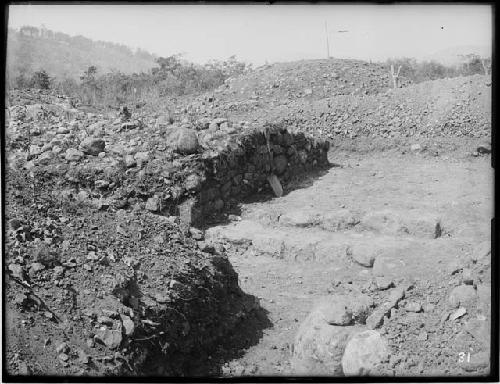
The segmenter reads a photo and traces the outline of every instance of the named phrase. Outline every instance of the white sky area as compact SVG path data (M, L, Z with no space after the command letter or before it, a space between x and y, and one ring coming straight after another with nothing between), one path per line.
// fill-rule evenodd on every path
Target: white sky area
M435 52L455 46L472 45L492 46L492 9L487 5L429 4L425 5L327 4L187 4L183 5L163 4L127 4L97 5L10 5L9 10L9 27L18 28L24 25L41 26L71 35L82 35L89 38L125 44L133 48L142 48L161 57L183 52L185 58L193 62L204 63L211 59L224 59L234 54L238 59L258 65L265 63L322 58L326 57L325 21L328 26L328 35L330 43L330 56L338 58L354 58L368 60L384 60L390 57L409 57L422 58Z

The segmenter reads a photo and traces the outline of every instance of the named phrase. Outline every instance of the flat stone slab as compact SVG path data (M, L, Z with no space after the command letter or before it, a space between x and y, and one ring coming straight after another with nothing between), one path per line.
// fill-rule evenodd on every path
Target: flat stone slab
M374 276L389 277L425 277L432 271L441 270L445 271L446 267L451 261L456 260L467 253L467 249L463 247L461 242L453 238L427 239L415 239L377 234L352 232L346 233L325 231L318 228L272 227L266 226L256 221L248 220L243 220L223 226L214 227L207 230L206 235L207 239L222 239L234 244L245 244L251 247L255 252L280 259L299 262L308 261L312 262L339 261L349 261L362 267L371 268Z
M362 216L360 225L365 229L389 235L408 235L418 237L422 237L434 239L440 237L442 231L441 220L439 216L422 210L413 209L401 211L388 209L378 211L370 212Z

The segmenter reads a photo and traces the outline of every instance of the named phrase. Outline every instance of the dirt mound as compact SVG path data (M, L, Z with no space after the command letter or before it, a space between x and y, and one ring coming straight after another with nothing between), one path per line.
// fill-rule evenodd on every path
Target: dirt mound
M293 99L306 97L310 99L318 99L340 95L363 94L376 94L387 89L391 85L389 69L385 64L373 64L358 60L348 60L331 59L327 60L308 60L285 63L278 63L260 67L246 75L231 79L227 81L226 89L219 89L217 93L219 99L232 97L233 100L244 100L254 98L264 101L283 99ZM407 85L408 81L403 81L402 85Z
M9 327L9 373L28 371L40 374L98 375L105 374L146 374L177 375L217 373L218 363L208 361L223 337L247 321L245 333L260 331L251 319L259 312L258 303L239 289L237 276L221 248L205 240L203 231L190 227L192 214L184 204L200 197L206 216L216 201L220 210L242 195L267 186L266 176L275 171L283 180L327 163L328 143L310 139L303 134L292 135L278 127L246 131L220 123L216 130L197 130L173 125L165 126L129 116L105 116L72 108L68 100L46 92L20 92L12 98L21 104L12 106L7 135L8 160L6 217L9 223L6 260L8 280L7 298L10 320ZM179 132L190 134L189 151L179 147ZM28 340L29 349L24 349L22 340ZM52 108L56 99L60 101L56 109ZM22 332L15 326L20 321ZM204 194L210 188L211 197Z
M55 187L55 180L49 176L44 180L30 178L27 172L9 172L7 178L8 185L6 215L9 225L5 261L7 269L6 285L7 341L8 373L21 373L24 366L33 374L46 375L158 374L181 375L189 372L208 373L208 359L215 343L258 308L254 300L239 289L237 276L225 256L223 249L210 247L203 240L203 234L185 235L174 220L142 211L102 210L66 195L60 195Z
M330 138L338 136L350 137L363 136L375 136L389 138L404 137L489 137L491 133L491 81L487 76L475 75L474 76L430 81L399 89L393 89L380 94L361 97L357 96L344 96L318 101L307 107L303 105L290 108L287 114L283 109L272 111L270 118L279 119L281 115L284 122L307 132Z
M7 370L9 374L68 375L125 375L148 374L175 375L216 373L217 365L209 360L220 340L259 308L253 297L246 295L239 289L237 275L225 256L224 249L205 242L203 232L198 230L184 231L176 217L153 215L142 204L131 205L118 199L110 206L105 190L123 193L139 202L158 186L144 181L147 176L143 166L149 159L148 154L138 148L131 152L134 165L126 167L119 151L117 155L105 144L123 135L121 143L134 144L129 135L120 133L125 127L128 133L140 127L140 122L114 122L95 114L79 111L68 117L70 106L63 102L51 113L46 113L59 98L48 93L22 92L13 99L22 104L11 107L13 113L7 130L6 213L7 226L5 263L7 314ZM171 152L177 159L177 166L153 163L163 179L172 174L173 184L182 179L183 172L195 172L197 163ZM135 136L136 145L152 143Z
M383 65L347 60L320 60L278 64L262 68L244 76L229 81L227 85L196 99L186 100L182 108L176 107L178 118L193 122L205 119L225 118L235 122L242 121L251 126L277 122L326 139L364 137L398 138L417 137L489 137L491 129L491 77L479 75L437 80L411 85L406 82L401 88L393 89L388 85L389 73Z

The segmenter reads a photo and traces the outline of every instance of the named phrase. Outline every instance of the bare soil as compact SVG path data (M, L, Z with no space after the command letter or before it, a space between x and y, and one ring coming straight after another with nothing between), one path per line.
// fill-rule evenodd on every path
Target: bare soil
M480 364L472 367L459 355L489 353L489 336L479 340L466 331L468 322L485 315L490 322L489 300L479 304L458 320L442 322L443 314L452 311L446 300L452 288L461 283L460 273L453 275L455 264L473 269L475 275L474 284L491 288L491 270L470 261L474 247L483 241L490 241L490 221L493 211L493 171L489 156L475 158L458 153L437 157L420 154L381 153L361 154L345 151L332 151L330 161L336 165L324 174L281 197L242 205L241 217L235 216L233 222L208 230L226 241L231 250L230 261L239 275L239 283L244 291L259 298L272 325L264 331L261 339L223 367L224 375L294 375L290 362L295 333L320 297L341 292L368 292L377 302L387 295L387 291L372 290L371 285L378 271L361 266L333 246L326 254L317 246L331 242L347 244L352 247L366 245L379 248L384 256L394 262L391 271L382 269L382 274L390 277L396 286L410 286L400 308L379 331L389 339L393 358L385 367L385 374L398 376L484 374L489 370ZM367 228L362 221L366 214L384 211L387 219L399 217L409 225L415 214L424 220L422 227L433 224L431 219L425 221L426 217L438 217L442 230L438 238L428 237L424 229L413 234L394 232L388 223L380 228ZM329 214L347 211L359 219L356 225L325 229L321 228ZM419 302L425 308L420 314L404 311L405 302ZM263 245L262 238L277 240L281 248L278 252L271 242ZM293 225L284 220L291 212L296 219ZM306 225L308 214L317 218L315 223Z

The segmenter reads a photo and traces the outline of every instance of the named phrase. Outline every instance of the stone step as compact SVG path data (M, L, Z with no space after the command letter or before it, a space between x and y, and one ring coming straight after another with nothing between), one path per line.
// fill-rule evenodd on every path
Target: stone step
M350 260L358 265L368 268L373 268L373 273L382 276L410 275L414 272L418 274L431 268L441 268L445 270L450 262L471 251L457 239L448 238L432 239L416 239L385 235L366 232L362 233L350 232L332 232L321 230L316 228L270 227L251 220L243 220L223 226L214 227L207 230L206 237L210 240L225 240L233 244L245 244L257 253L288 261L309 262L330 262Z
M277 225L287 227L297 227L301 228L316 227L333 232L343 231L353 229L357 231L369 231L387 235L421 237L434 239L440 237L442 233L442 226L440 216L418 209L401 210L387 209L362 214L343 208L331 210L320 210L307 207L286 210L282 207L276 206L265 209L253 207L243 212L242 219L253 220L268 225Z
M367 213L361 219L360 227L364 229L380 233L392 235L408 235L416 237L421 237L434 239L440 237L442 233L442 229L441 218L436 214L418 209L399 210L389 209L376 211Z

